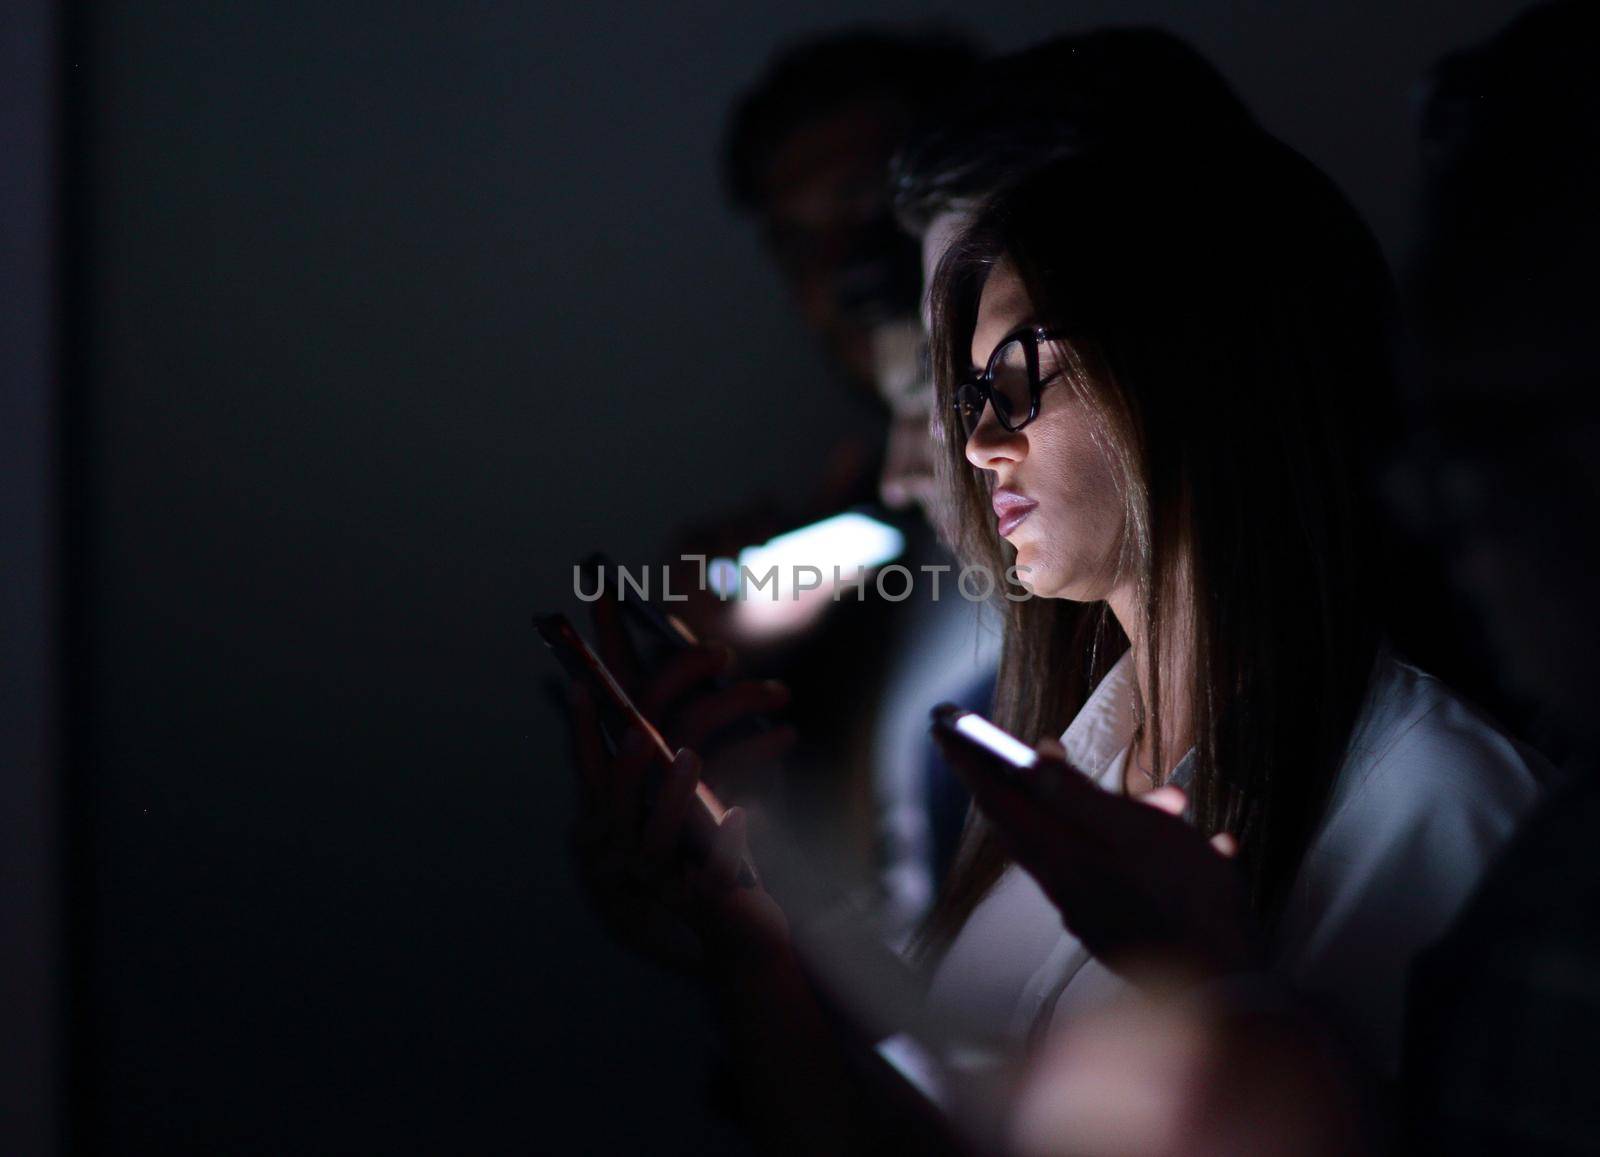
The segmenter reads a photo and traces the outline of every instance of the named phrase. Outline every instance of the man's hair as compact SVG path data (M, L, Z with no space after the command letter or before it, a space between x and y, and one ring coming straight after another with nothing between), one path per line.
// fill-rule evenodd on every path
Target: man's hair
M1422 109L1421 154L1425 212L1416 246L1412 284L1416 320L1430 342L1473 349L1490 334L1504 344L1510 306L1541 335L1534 344L1582 349L1592 322L1589 293L1600 236L1594 208L1600 198L1600 85L1595 76L1592 47L1600 33L1600 7L1587 0L1565 0L1531 8L1487 42L1444 58L1430 71ZM1512 388L1521 393L1529 386L1526 366ZM1565 333L1552 327L1559 319L1571 327Z
M741 209L758 210L766 199L765 176L774 154L794 132L828 115L875 97L904 102L908 125L938 92L969 72L978 59L978 51L968 39L946 29L911 32L861 28L812 38L786 46L773 57L758 82L740 98L729 117L723 144L723 176L730 201Z
M1222 75L1178 37L1154 28L1128 26L1057 37L1023 51L987 60L923 112L892 164L891 177L895 212L904 228L919 235L943 212L971 209L1038 168L1109 142L1136 148L1255 124Z

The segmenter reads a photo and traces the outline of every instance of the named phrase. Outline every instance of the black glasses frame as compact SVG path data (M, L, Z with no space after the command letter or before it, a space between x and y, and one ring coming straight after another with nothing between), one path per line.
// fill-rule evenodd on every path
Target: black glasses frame
M1050 379L1041 381L1038 348L1040 343L1059 339L1065 335L1038 325L1026 325L1014 330L997 343L983 370L959 384L955 389L953 407L966 437L970 438L981 422L984 411L991 406L999 423L1009 432L1019 432L1038 416L1042 389L1061 372L1051 373ZM1020 421L1013 421L1009 408L995 391L993 385L995 368L1003 352L1014 343L1020 343L1023 350L1030 394L1028 412ZM966 422L968 413L974 415L970 425Z

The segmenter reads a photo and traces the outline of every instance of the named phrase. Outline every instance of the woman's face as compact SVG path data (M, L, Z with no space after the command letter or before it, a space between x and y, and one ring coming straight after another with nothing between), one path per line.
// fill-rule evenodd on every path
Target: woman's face
M999 533L1016 548L1020 581L1035 595L1089 602L1111 597L1118 581L1117 567L1126 514L1114 464L1092 435L1092 410L1063 376L1049 380L1059 365L1055 349L1047 343L1039 347L1039 373L1044 385L1038 416L1018 433L1004 429L989 405L966 445L966 456L973 465L987 472ZM974 371L981 371L1000 342L1019 328L1036 321L1024 284L1008 260L994 267L983 290L970 350Z

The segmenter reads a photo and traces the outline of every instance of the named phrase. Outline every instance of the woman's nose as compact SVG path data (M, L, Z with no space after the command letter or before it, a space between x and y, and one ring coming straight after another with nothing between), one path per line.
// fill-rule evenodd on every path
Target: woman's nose
M979 423L967 439L965 453L970 463L980 469L995 469L1004 463L1016 464L1026 457L1028 447L1025 433L1007 430L997 419L992 403L986 405Z

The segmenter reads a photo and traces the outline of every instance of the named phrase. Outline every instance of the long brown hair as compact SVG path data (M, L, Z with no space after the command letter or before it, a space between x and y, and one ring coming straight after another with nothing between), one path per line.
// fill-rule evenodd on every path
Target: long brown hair
M1356 215L1326 177L1279 142L1255 130L1157 159L1110 151L1061 162L1024 180L985 209L945 256L934 280L932 348L942 443L940 469L959 509L957 552L1001 575L1014 552L996 533L984 474L969 465L953 415L953 389L970 364L970 344L983 285L997 262L1009 261L1027 288L1037 323L1070 335L1056 350L1067 370L1057 386L1077 392L1123 483L1125 533L1121 563L1140 593L1141 726L1149 729L1157 769L1166 768L1159 705L1185 704L1194 734L1193 814L1200 831L1238 834L1256 908L1269 920L1279 907L1323 809L1366 693L1379 639L1364 553L1372 456L1393 426L1393 289L1379 249ZM1038 598L1005 603L1006 627L996 695L997 721L1028 740L1060 733L1128 642L1104 606ZM1007 866L998 844L975 813L922 943L926 953L946 945ZM1185 646L1193 660L1187 685L1172 686L1166 657Z

